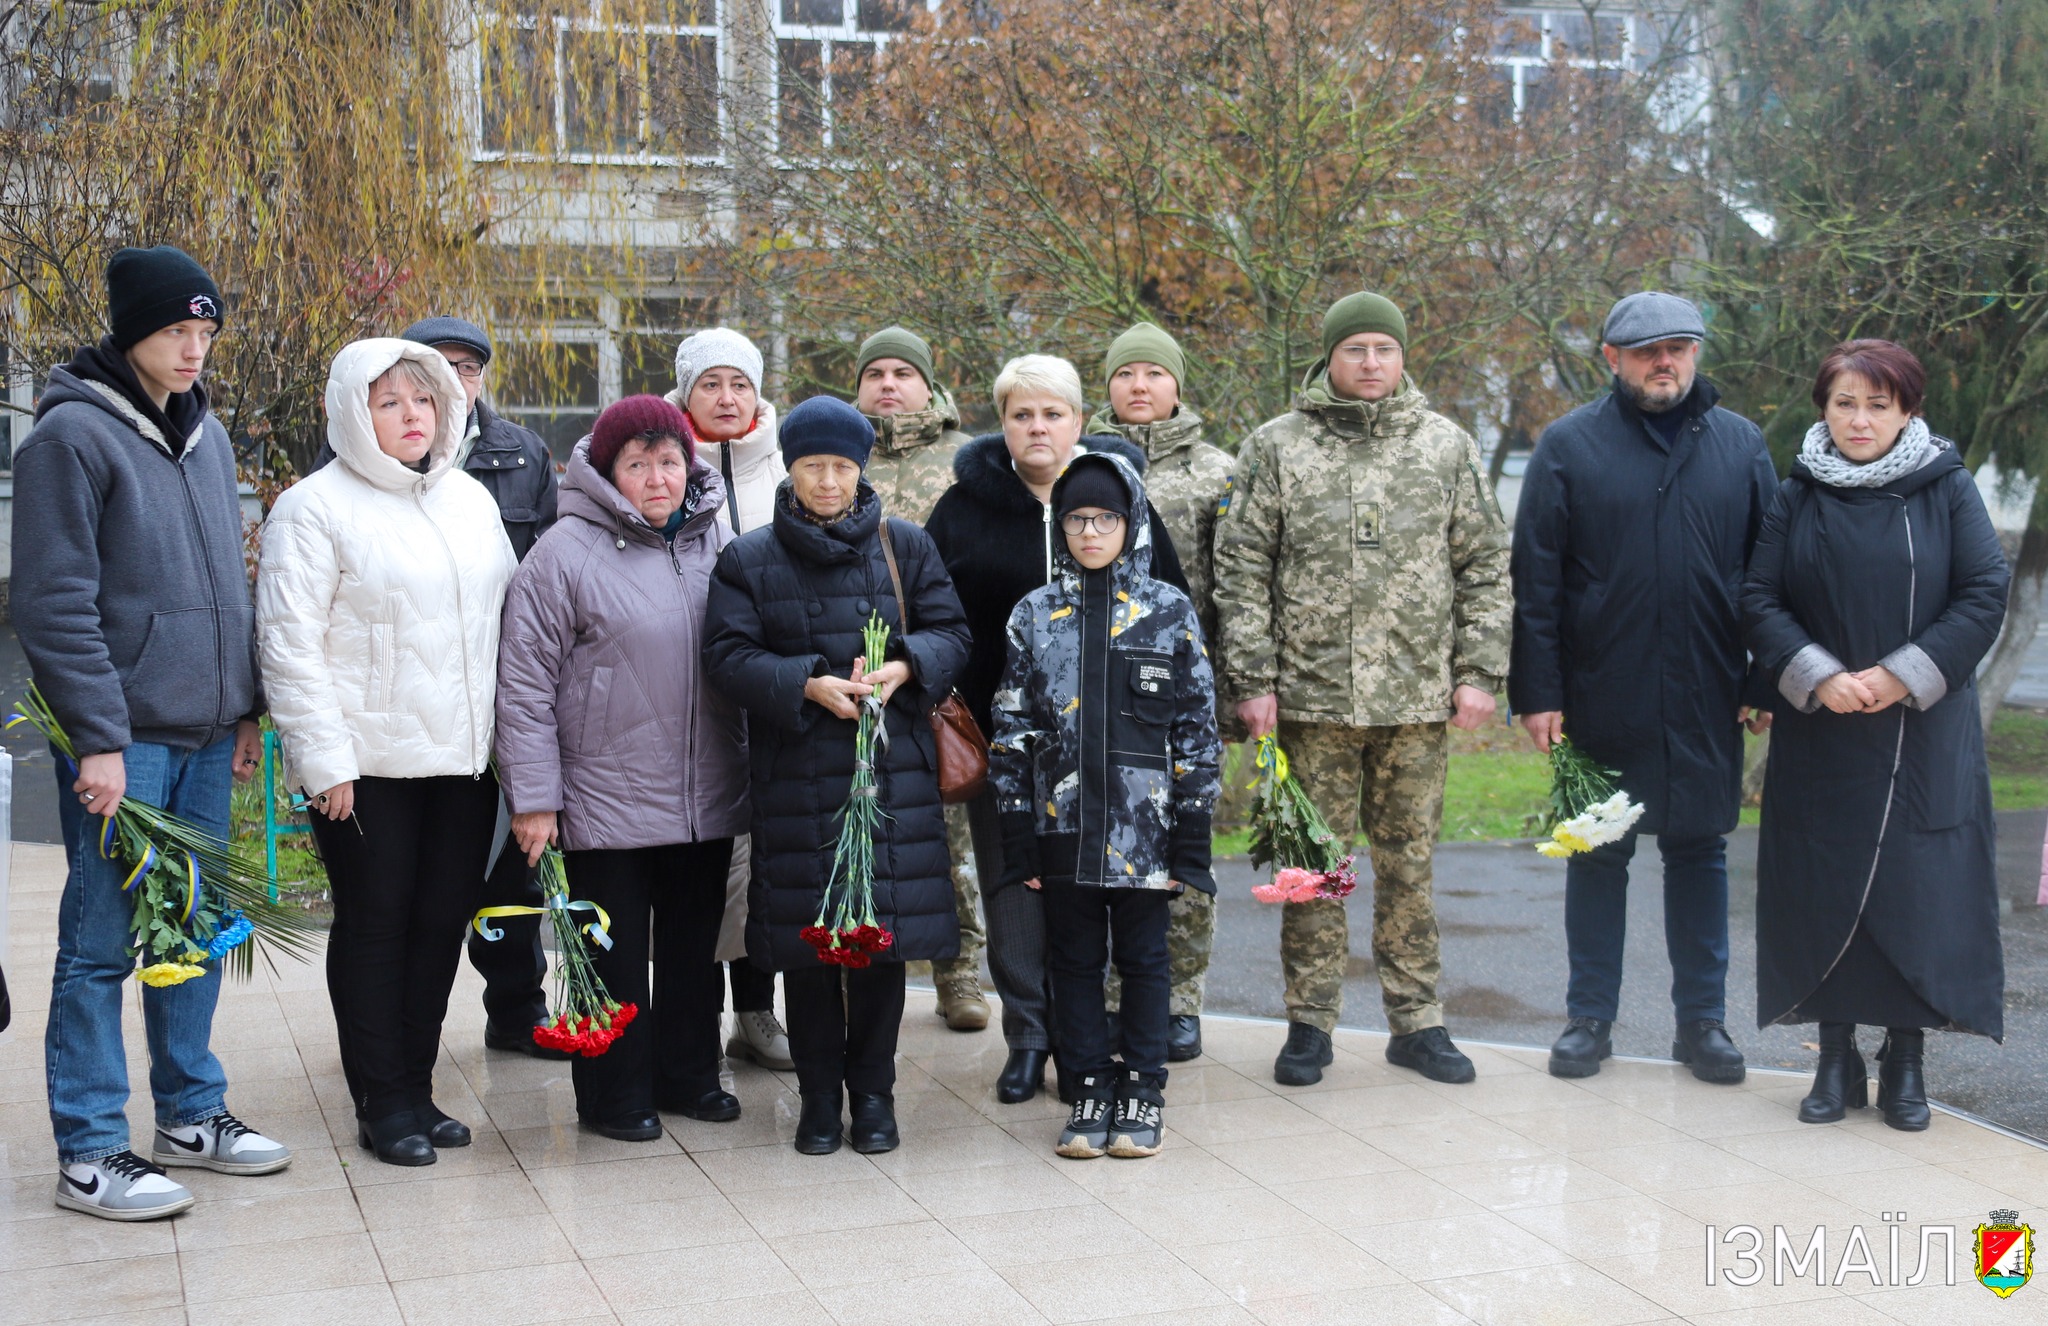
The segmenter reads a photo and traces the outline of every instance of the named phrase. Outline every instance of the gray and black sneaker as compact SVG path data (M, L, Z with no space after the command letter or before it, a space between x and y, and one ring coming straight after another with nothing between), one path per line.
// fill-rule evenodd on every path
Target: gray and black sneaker
M1115 1093L1110 1079L1103 1075L1083 1075L1075 1080L1075 1098L1068 1123L1061 1133L1055 1153L1065 1158L1090 1159L1104 1156L1110 1133Z
M204 1167L221 1173L240 1175L262 1175L284 1169L292 1162L289 1148L255 1131L226 1111L194 1124L156 1131L152 1159L160 1166Z
M1115 1107L1106 1153L1116 1158L1142 1158L1156 1155L1162 1149L1164 1092L1135 1071L1127 1070L1117 1084Z
M167 1217L188 1210L196 1200L189 1190L169 1178L162 1169L143 1160L129 1150L95 1160L60 1165L55 1194L56 1206L115 1221L138 1221Z

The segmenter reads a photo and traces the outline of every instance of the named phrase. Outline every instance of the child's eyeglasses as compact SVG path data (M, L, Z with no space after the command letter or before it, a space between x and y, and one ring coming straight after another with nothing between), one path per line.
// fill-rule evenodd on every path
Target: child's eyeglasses
M1092 516L1073 514L1063 516L1061 522L1063 531L1070 536L1077 536L1091 530L1103 534L1114 533L1122 524L1124 517L1114 512L1103 512Z

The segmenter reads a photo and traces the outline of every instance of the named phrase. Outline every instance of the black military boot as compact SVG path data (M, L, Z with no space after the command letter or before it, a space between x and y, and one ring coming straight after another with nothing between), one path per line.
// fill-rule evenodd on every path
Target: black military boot
M1703 1019L1680 1024L1673 1042L1672 1056L1678 1063L1689 1065L1695 1079L1716 1084L1737 1084L1745 1080L1746 1068L1742 1054L1733 1044L1722 1021L1715 1019Z
M1333 1062L1333 1048L1329 1034L1307 1024L1290 1021L1287 1042L1275 1061L1274 1078L1281 1085L1304 1086L1320 1082L1322 1075L1321 1069Z
M1887 1126L1904 1131L1920 1131L1929 1128L1930 1112L1926 1098L1923 1065L1924 1031L1916 1028L1888 1028L1885 1040L1877 1055L1879 1065L1877 1102Z
M1822 1022L1819 1026L1819 1060L1812 1090L1800 1103L1797 1116L1801 1122L1818 1124L1839 1121L1845 1117L1846 1108L1864 1108L1868 1102L1867 1071L1855 1042L1855 1025L1850 1023Z
M1413 1069L1431 1080L1448 1084L1464 1084L1476 1080L1476 1070L1471 1060L1455 1047L1445 1028L1439 1026L1391 1037L1385 1049L1385 1058L1390 1064Z
M1588 1017L1572 1017L1550 1052L1548 1070L1551 1075L1562 1078L1587 1078L1600 1072L1600 1062L1612 1054L1611 1035L1612 1021Z
M1202 1053L1202 1042L1200 1020L1196 1015L1176 1015L1169 1018L1166 1057L1168 1063L1184 1062L1198 1058Z

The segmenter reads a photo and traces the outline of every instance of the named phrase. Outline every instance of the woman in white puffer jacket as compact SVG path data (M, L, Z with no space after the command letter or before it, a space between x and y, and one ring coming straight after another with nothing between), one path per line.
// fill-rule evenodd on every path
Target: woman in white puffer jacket
M335 916L327 950L328 983L361 1143L389 1164L433 1163L436 1146L466 1146L470 1131L433 1105L431 1077L463 936L492 842L498 793L490 769L500 615L515 559L491 494L455 464L467 410L460 382L438 350L395 339L370 339L344 347L331 368L325 399L329 442L338 459L281 494L264 527L256 598L261 665L289 779L312 800L314 837L329 876Z

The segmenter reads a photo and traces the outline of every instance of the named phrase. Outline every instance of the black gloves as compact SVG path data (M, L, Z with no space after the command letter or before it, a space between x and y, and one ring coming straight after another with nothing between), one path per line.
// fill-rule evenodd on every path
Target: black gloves
M1206 813L1182 813L1177 818L1168 846L1169 871L1174 880L1213 896L1217 890L1211 871L1212 855L1212 817Z
M1008 887L1035 878L1042 878L1035 818L1029 811L1010 811L999 814L1002 845L1003 870L998 887Z

